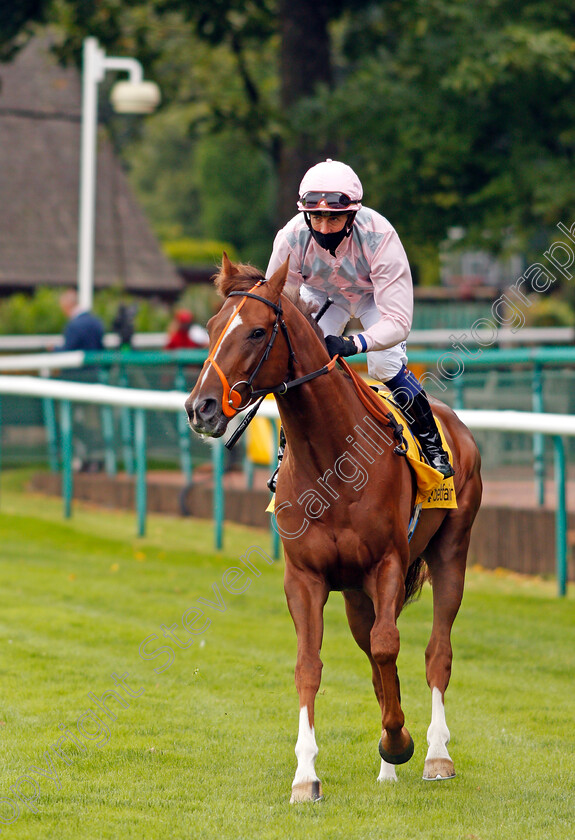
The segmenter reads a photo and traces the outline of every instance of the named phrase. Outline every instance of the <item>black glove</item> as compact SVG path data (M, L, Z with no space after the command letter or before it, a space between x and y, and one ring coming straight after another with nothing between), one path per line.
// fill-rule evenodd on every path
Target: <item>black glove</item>
M330 357L339 356L345 357L354 355L359 353L352 336L342 336L328 335L325 339L328 352Z

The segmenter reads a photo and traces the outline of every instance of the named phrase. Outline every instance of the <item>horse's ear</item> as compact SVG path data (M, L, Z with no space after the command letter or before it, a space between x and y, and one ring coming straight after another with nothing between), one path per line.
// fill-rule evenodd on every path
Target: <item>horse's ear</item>
M282 291L286 282L289 266L289 255L285 261L274 273L268 281L268 285L270 289L278 298Z
M235 265L230 261L225 251L223 251L221 273L225 277L231 277L239 273L239 271Z

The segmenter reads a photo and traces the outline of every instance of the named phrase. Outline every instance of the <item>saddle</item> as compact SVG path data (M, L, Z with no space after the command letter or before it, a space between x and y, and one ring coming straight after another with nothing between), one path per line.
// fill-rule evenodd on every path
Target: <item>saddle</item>
M405 458L414 475L416 483L416 494L413 516L409 526L409 536L413 533L421 510L432 508L457 508L457 502L453 476L445 479L443 475L432 467L425 458L416 437L412 433L400 409L395 403L390 393L374 389L340 357L339 364L350 377L361 401L372 416L390 429L397 442L394 453ZM443 446L452 462L452 456L439 418L435 417ZM265 511L273 514L275 506L275 494Z
M417 490L415 505L421 504L423 509L430 508L457 508L456 496L453 476L446 479L425 460L417 439L410 430L399 408L394 402L390 394L378 390L377 395L387 408L387 418L391 426L396 426L399 430L402 440L401 444L395 449L396 454L405 456L416 478ZM447 443L443 429L439 418L435 417L443 446L451 462L452 454Z
M422 508L457 508L457 503L453 476L446 479L425 460L418 442L411 431L400 409L395 403L390 393L374 389L352 368L340 357L340 365L350 377L361 401L374 418L390 427L398 442L395 450L396 454L405 456L415 476L417 489L415 505L421 504ZM447 443L441 423L438 417L434 415L444 448L452 463L452 453Z

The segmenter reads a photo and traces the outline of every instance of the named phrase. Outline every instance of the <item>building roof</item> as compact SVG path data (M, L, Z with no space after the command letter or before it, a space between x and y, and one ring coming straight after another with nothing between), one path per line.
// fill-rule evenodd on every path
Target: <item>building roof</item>
M75 286L77 281L79 165L81 117L81 79L76 69L60 67L51 53L49 36L31 40L12 62L0 66L0 290L31 289L39 285ZM118 285L130 292L174 294L184 286L176 270L163 254L104 132L99 129L98 146L94 280L95 289Z

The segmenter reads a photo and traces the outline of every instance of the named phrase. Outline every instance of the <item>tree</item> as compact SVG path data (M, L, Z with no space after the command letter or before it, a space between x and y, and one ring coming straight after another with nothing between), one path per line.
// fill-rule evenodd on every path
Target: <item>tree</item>
M30 27L34 23L43 21L50 0L12 0L0 5L0 61L6 61L13 57Z
M316 121L322 133L336 136L369 185L370 201L389 216L411 242L440 241L449 225L463 226L468 233L465 242L498 248L510 232L525 247L536 231L575 216L575 184L572 177L575 151L575 13L571 3L559 2L549 5L532 2L459 3L448 0L378 4L377 14L355 15L346 32L348 64L346 77L333 92L324 91L305 118Z
M281 38L280 57L280 105L284 128L283 141L279 146L277 158L279 177L278 204L278 221L284 223L292 216L299 183L305 171L321 157L336 153L332 143L318 138L313 126L295 126L290 119L301 100L313 96L321 85L332 88L332 72L330 42L328 27L330 16L338 11L339 3L332 4L323 0L310 3L305 0L279 0L279 14Z
M317 0L311 4L308 0L228 0L197 0L192 5L178 0L159 0L158 6L165 10L179 11L194 25L196 34L216 46L227 44L237 62L237 70L242 81L247 108L241 128L270 156L277 174L278 193L276 222L283 223L292 215L299 183L306 169L328 153L336 154L336 144L319 138L313 126L294 126L295 112L300 102L315 95L322 86L331 88L333 79L332 71L330 23L340 17L344 11L369 6L369 0ZM255 71L251 65L254 53L279 34L279 103L272 90L272 96L266 93L261 74L262 64ZM264 83L270 75L263 72Z
M365 185L367 202L388 215L415 254L415 249L437 244L451 225L467 229L466 243L499 244L511 238L528 244L537 231L575 217L575 182L572 177L575 152L575 11L570 0L545 4L537 0L346 0L194 0L194 4L180 0L50 0L8 4L2 19L8 21L0 42L6 50L25 19L21 9L28 4L31 18L41 16L58 23L65 34L60 53L64 59L78 59L83 36L94 33L109 51L135 55L143 61L147 73L161 81L165 104L138 143L143 155L151 153L154 121L169 128L174 151L184 146L189 175L176 174L148 182L151 205L153 189L165 197L163 213L169 209L169 177L182 209L218 180L219 171L241 145L244 163L233 172L236 192L244 174L243 191L248 194L253 171L258 173L261 198L276 188L278 199L277 223L293 213L299 181L307 167L325 155L341 157L356 168ZM226 214L210 210L206 218L223 221L244 241L266 226L270 213L264 200L250 234L241 217L233 224ZM177 161L157 131L157 159Z
M175 25L191 46L206 43L229 70L232 58L234 79L228 71L226 88L210 84L201 94L205 106L202 130L218 131L239 128L247 141L268 155L279 177L277 221L285 221L291 214L300 180L305 170L323 156L336 153L336 145L320 139L312 126L294 128L294 113L301 100L314 96L320 86L332 86L330 23L340 17L344 11L369 5L366 0L314 0L206 0L126 0L122 3L112 0L43 0L43 14L61 27L64 37L57 51L62 60L80 63L82 39L89 34L97 37L107 50L120 50L139 58L152 75L161 76L163 94L168 103L175 101L193 101L198 92L190 89L182 72L181 53L175 73L167 45L178 39L172 31L167 41L159 35ZM23 25L23 18L13 12L9 38ZM189 77L195 75L196 53L192 49L187 56Z

